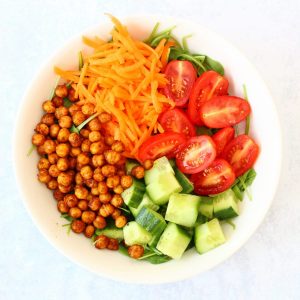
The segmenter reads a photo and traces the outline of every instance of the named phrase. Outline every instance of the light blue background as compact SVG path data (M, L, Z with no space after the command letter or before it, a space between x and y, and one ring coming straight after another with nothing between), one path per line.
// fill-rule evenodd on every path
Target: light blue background
M250 1L193 0L177 1L155 1L87 0L83 1L69 0L25 0L8 1L0 0L0 7L0 123L0 300L14 299L197 299L300 299L300 183L300 136L299 132L300 92L300 42L299 1L258 0ZM12 131L17 110L25 88L43 61L68 38L101 20L105 11L119 16L134 13L157 13L183 17L198 22L222 35L241 49L255 65L270 87L279 112L283 130L285 156L281 180L274 203L265 220L259 229L241 250L223 264L210 271L184 282L154 286L139 286L120 283L98 277L76 266L54 249L42 236L33 224L22 203L17 190L12 169L11 146Z

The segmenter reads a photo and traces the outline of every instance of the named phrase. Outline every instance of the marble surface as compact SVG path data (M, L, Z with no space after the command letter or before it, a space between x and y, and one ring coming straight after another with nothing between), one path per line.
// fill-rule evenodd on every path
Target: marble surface
M299 116L300 106L300 58L300 6L298 0L232 1L212 0L208 1L190 0L115 1L93 0L80 1L62 0L38 0L16 1L0 0L0 54L1 60L0 85L1 89L0 108L0 271L0 299L115 299L296 299L300 299L300 198L300 167L300 120ZM249 241L237 253L224 263L212 270L191 279L177 283L152 286L141 286L120 283L98 277L75 265L59 253L46 241L35 227L24 208L16 187L12 166L11 149L12 130L18 106L21 101L24 90L42 62L65 40L85 28L95 24L102 17L104 12L111 12L118 16L136 13L159 13L182 17L198 22L222 35L240 48L255 65L266 81L274 97L281 119L284 142L284 159L281 179L275 199L266 219Z

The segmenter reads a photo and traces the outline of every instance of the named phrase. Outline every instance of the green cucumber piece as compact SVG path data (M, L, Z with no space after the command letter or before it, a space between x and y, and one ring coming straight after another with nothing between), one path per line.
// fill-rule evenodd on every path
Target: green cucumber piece
M186 227L193 227L197 219L198 213L198 207L201 199L199 196L187 194L172 194L170 197L165 217L166 220Z
M182 173L178 168L174 168L175 174L175 176L177 180L182 187L182 193L186 194L190 194L194 189L194 187L192 183L185 174Z
M144 178L146 185L148 185L159 180L160 175L165 173L169 173L174 174L174 171L168 159L164 156L154 161L153 167L149 170L145 171L145 175Z
M187 248L192 238L190 234L189 234L182 228L178 225L170 222L162 234L157 244L157 249L164 254L169 256L174 259L179 259Z
M151 183L146 187L147 192L153 202L158 205L162 205L168 202L170 196L174 193L178 193L182 191L182 188L175 177L172 173L163 173L159 175L159 180Z
M213 199L209 197L207 197L201 196L201 200L199 206L199 212L203 215L210 219L214 218L213 217L214 206L213 205Z
M169 159L169 162L172 168L174 169L176 166L176 164L175 159Z
M135 208L129 207L130 210L133 216L136 217L142 208L143 207L148 207L156 211L159 209L159 206L154 203L149 197L146 192L143 197L141 202L137 208Z
M130 159L126 159L125 168L126 173L129 174L130 174L132 169L137 166L139 166L139 164L136 160Z
M196 224L196 226L198 225L203 224L207 222L208 222L208 218L200 213L199 212L196 222L195 226Z
M201 254L202 254L212 249L213 249L222 244L226 241L221 227L218 219L215 218L210 221L195 227L195 246L197 251Z
M145 186L143 182L135 179L133 179L133 183L132 183L131 187L130 187L124 191L121 195L126 205L133 208L137 208L141 202L143 198L143 196L145 192Z
M124 239L123 230L122 228L118 228L114 226L109 226L103 229L97 229L95 233L99 236L100 235L104 235L110 238L112 238L116 239L120 241Z
M213 198L213 200L214 216L220 219L227 219L235 217L239 215L239 211L236 197L234 192L230 189L216 197Z
M152 238L152 235L140 225L136 222L134 221L130 221L132 222L127 223L125 227L123 228L125 244L129 246L136 244L142 245L146 245Z

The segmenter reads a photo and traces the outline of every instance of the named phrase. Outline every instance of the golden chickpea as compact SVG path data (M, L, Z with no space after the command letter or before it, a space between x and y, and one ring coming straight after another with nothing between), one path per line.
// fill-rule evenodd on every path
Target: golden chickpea
M118 217L115 219L115 226L118 228L122 228L126 225L127 221L126 217L122 215Z
M68 90L68 99L72 102L74 102L78 100L78 97L75 97L75 90L72 88Z
M93 178L94 179L98 182L102 182L105 178L103 174L102 173L101 169L100 168L96 168L94 171Z
M63 106L63 99L61 97L55 96L54 96L52 100L51 100L53 104L56 108Z
M125 190L123 188L120 184L113 189L113 190L115 194L120 194Z
M81 154L81 149L80 147L74 148L76 147L72 147L70 150L70 153L71 157L79 157L77 156Z
M98 116L99 121L102 123L106 123L110 121L111 121L111 115L109 113L103 112Z
M107 194L108 192L108 188L105 182L99 182L98 186L98 190L100 194Z
M84 184L91 189L93 188L97 188L98 186L98 182L92 178L88 179L86 179L84 180Z
M60 126L58 124L54 124L50 126L50 135L52 138L56 138L60 129Z
M133 181L132 177L129 175L125 175L121 177L121 186L125 189L129 188L132 185Z
M47 188L51 190L56 190L58 188L58 184L57 180L53 179L51 179L47 184Z
M85 200L80 200L78 203L78 209L79 207L82 211L86 211L88 208L88 202Z
M84 139L81 145L81 148L82 152L89 152L90 150L91 143L87 138L85 141Z
M43 169L39 171L38 176L38 180L43 183L48 183L52 178L49 174L48 170Z
M85 179L91 179L93 176L93 172L90 166L88 165L83 167L82 168L80 171L81 176Z
M36 146L38 146L43 145L46 139L45 136L39 133L35 133L34 135L33 133L32 140L32 144Z
M36 132L42 134L42 135L47 136L49 133L49 127L45 124L42 123L38 123L35 129Z
M44 115L43 116L41 120L41 123L43 123L49 126L50 126L55 123L55 118L54 114L47 113Z
M77 162L82 165L88 165L90 161L90 158L88 154L86 153L80 153L77 157Z
M48 159L46 158L40 158L40 159L38 163L38 168L39 170L44 169L49 169L50 165L50 163Z
M101 203L106 204L110 202L112 198L112 195L109 193L105 193L107 194L101 194L100 193L99 198L101 202Z
M58 201L64 200L63 199L65 195L63 194L65 193L63 193L58 189L56 189L53 193L54 198Z
M114 207L114 206L109 203L104 203L106 204L103 204L99 210L99 214L104 217L105 217L105 218L109 216L113 213L115 208ZM101 202L103 203L101 199L102 198L100 197L104 195L99 195L101 196L99 197ZM110 198L111 200L111 197Z
M71 224L71 228L73 232L78 233L82 233L85 229L86 226L83 221L79 220L73 220Z
M144 178L145 172L144 167L140 166L135 166L131 171L131 175L137 178L137 179L141 179Z
M58 133L57 138L58 142L63 143L67 142L69 138L70 134L70 133L69 129L65 128L61 128Z
M92 143L100 141L102 138L101 133L98 131L91 131L89 134L89 139Z
M107 249L112 250L118 250L119 248L119 244L117 239L110 238L109 241L107 248Z
M58 187L61 192L65 194L69 193L71 191L73 187L72 185L66 186L59 184L58 183Z
M55 90L55 95L59 97L63 98L67 97L68 93L68 90L66 86L64 85L58 85Z
M77 197L73 194L68 194L64 196L64 200L70 209L71 208L76 207L78 203L78 201Z
M92 200L93 196L91 193L89 193L86 200L88 201L88 202Z
M88 139L90 132L90 130L83 128L82 130L81 128L80 135L82 136L87 139Z
M94 187L92 188L91 189L91 194L95 196L99 196L99 192L98 187Z
M100 131L101 128L101 124L98 118L95 118L91 120L88 124L89 129L92 131Z
M76 173L75 177L75 181L77 185L82 185L84 182L83 178L80 173Z
M85 116L82 112L83 111L77 111L72 117L73 123L77 126L81 124L81 123L85 121L86 117Z
M126 157L121 155L119 160L116 164L116 165L119 169L120 171L124 171L123 169L125 166L126 161Z
M59 200L57 204L57 208L59 212L64 213L68 213L69 209L69 208L65 202L61 200Z
M88 190L82 186L76 186L75 189L75 194L78 199L86 199L88 195Z
M68 109L66 107L62 106L61 106L57 108L56 108L55 112L55 116L58 120L63 117L66 116L68 116Z
M56 154L60 157L64 157L68 156L68 155L70 152L70 147L69 145L65 143L62 143L56 146Z
M62 116L59 120L58 122L60 127L63 128L71 128L73 124L72 119L70 116Z
M53 177L59 177L57 176L61 173L57 166L58 165L51 165L49 169L49 174Z
M75 169L76 167L77 159L73 157L71 157L68 159L69 163L69 169Z
M149 160L145 160L143 164L145 170L148 170L152 168L154 163L153 160L147 159Z
M92 225L87 225L85 229L84 235L88 238L90 238L94 235L95 229L96 228Z
M104 156L108 164L114 165L115 164L120 160L121 156L121 154L113 150L107 150L104 152Z
M45 155L46 154L45 150L44 145L39 145L41 146L37 146L37 151L40 156Z
M114 211L111 215L111 216L114 220L121 215L121 210L117 208L116 207Z
M117 170L116 171L116 167L113 165L108 165L110 164L103 166L101 169L102 173L105 177L109 177L115 175Z
M103 142L101 141L97 142L95 142L90 145L90 151L93 155L98 154L104 153L103 152L105 148L105 146Z
M81 210L77 207L73 207L71 208L70 208L69 212L69 216L70 216L75 219L76 219L80 218L82 214Z
M72 147L80 147L81 145L82 140L79 134L75 133L71 133L69 136L69 141Z
M123 152L124 150L124 146L122 142L120 141L116 141L111 145L111 149L117 152Z
M66 172L69 176L71 176L73 182L75 180L75 176L76 172L73 170L69 170Z
M72 182L72 176L64 172L60 172L60 173L57 178L58 183L61 185L65 186L69 186Z
M46 140L44 144L44 147L45 153L50 154L54 152L55 152L56 146L56 145L55 141L51 140Z
M105 144L109 146L113 146L111 145L113 144L115 140L114 141L114 137L110 136L106 136L104 140L105 140Z
M93 222L93 225L98 229L102 229L106 227L107 223L104 217L98 215Z
M135 259L137 259L143 256L144 252L144 250L143 246L136 244L137 245L133 245L129 247L128 248L128 252L129 256Z
M95 242L94 244L97 249L104 249L108 247L110 240L107 236L103 235L100 235L96 237Z
M114 188L120 184L120 177L116 175L113 176L109 177L108 177L106 181L106 183L108 187L109 188L113 189Z
M111 204L117 208L122 206L124 202L122 197L120 196L122 195L115 194L112 198L110 202Z
M97 211L99 210L101 206L101 202L99 198L97 197L92 197L92 199L90 200L88 204L89 208L93 211Z
M66 171L69 167L69 162L67 158L59 158L57 162L57 169L60 171Z
M52 101L48 100L44 102L42 106L43 110L47 113L54 113L55 111L55 107Z
M95 107L92 103L86 103L88 104L84 104L81 108L81 109L83 113L84 114L88 116L90 116L94 113Z
M76 112L81 110L80 106L76 104L72 104L69 108L69 113L73 118L73 116Z
M84 211L82 214L81 218L84 223L89 224L93 223L94 219L95 221L96 216L95 212L91 211Z
M59 158L57 154L55 153L50 153L52 154L48 154L48 159L50 163L51 164L55 164L57 163Z

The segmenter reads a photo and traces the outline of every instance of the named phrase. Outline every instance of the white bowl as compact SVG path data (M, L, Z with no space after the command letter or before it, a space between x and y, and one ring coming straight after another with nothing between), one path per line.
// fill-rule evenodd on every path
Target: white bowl
M198 53L204 53L220 61L224 66L226 74L230 81L231 92L236 95L242 96L242 84L246 84L253 113L251 121L251 134L260 145L261 151L259 158L255 166L257 177L252 187L253 202L246 199L241 203L241 215L234 220L237 230L233 230L229 225L224 226L227 242L221 246L203 255L198 255L194 249L188 250L180 260L175 260L159 265L152 265L146 262L132 260L117 252L96 250L84 236L73 234L67 235L65 228L60 225L66 223L59 215L51 192L38 182L36 177L38 156L35 152L29 157L25 155L31 144L31 137L35 126L38 122L42 114L41 104L48 96L57 78L53 72L53 64L68 69L77 68L78 62L77 54L80 49L88 49L81 42L81 35L98 35L104 38L108 38L112 25L108 19L103 23L79 35L65 44L39 71L31 83L25 94L16 123L14 142L14 157L16 177L23 201L30 215L38 228L51 244L74 262L95 273L116 280L135 283L144 283L149 284L170 282L184 279L208 270L224 261L244 245L261 223L269 208L275 193L279 178L281 162L281 131L275 107L269 92L264 82L249 61L232 45L216 34L196 24L175 18L147 16L135 16L122 20L127 26L132 35L139 39L145 38L159 20L162 29L173 25L177 26L173 33L179 38L192 33L193 37L189 39L190 49Z

